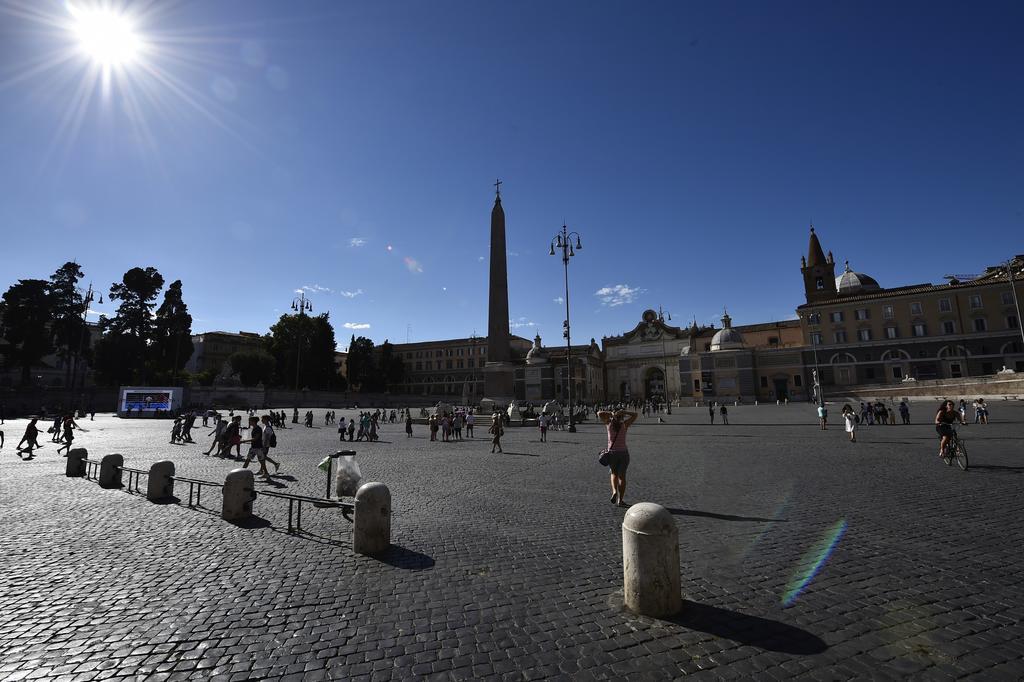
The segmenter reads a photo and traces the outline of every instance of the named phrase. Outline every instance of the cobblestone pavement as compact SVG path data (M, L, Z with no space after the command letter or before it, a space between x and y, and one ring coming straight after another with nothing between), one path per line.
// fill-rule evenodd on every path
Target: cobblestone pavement
M25 422L6 423L7 445L0 455L0 679L384 679L428 676L438 679L668 679L694 674L699 678L926 679L1021 679L1024 675L1024 595L1021 429L1024 406L995 404L992 425L964 427L972 468L965 473L940 463L930 425L865 427L854 445L839 428L818 431L810 406L733 408L730 426L704 424L704 410L679 409L662 424L646 419L632 429L628 502L655 501L671 509L679 525L684 611L667 622L621 612L621 510L609 504L607 474L595 461L604 437L598 425L584 424L576 434L554 431L543 445L533 429L508 429L504 454L491 454L488 440L430 444L422 427L408 440L399 425L386 427L380 444L354 443L366 479L387 482L394 498L393 550L377 559L352 554L349 524L337 510L307 510L302 535L288 535L285 503L265 497L255 501L259 522L240 528L219 519L219 491L203 492L203 508L159 503L63 475L65 461L48 442L34 461L20 461L13 452ZM206 429L195 446L168 445L169 423L99 416L76 441L95 457L120 451L128 466L143 468L160 459L174 460L180 475L220 481L238 463L204 456ZM278 431L282 469L272 489L322 496L325 478L315 464L338 445L333 427ZM928 419L931 406L915 405L915 418ZM801 591L799 578L821 567Z

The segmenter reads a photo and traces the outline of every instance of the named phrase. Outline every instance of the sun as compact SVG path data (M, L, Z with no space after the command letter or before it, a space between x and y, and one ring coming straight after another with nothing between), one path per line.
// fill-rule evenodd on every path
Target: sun
M109 7L80 8L68 3L67 8L73 19L71 27L76 38L78 47L83 54L97 64L105 68L128 66L138 58L143 48L142 40L129 17Z

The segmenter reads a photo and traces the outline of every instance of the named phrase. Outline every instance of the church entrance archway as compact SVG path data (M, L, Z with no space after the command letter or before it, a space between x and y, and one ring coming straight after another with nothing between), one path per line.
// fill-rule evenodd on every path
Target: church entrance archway
M660 402L664 400L665 392L665 376L663 372L660 368L651 368L646 372L645 387L645 395L646 399Z

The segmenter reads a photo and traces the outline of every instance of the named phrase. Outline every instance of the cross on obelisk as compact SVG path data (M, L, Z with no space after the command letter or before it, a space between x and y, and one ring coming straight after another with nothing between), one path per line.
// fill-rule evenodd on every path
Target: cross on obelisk
M495 181L494 185L496 188L496 196L500 198L500 186L503 182L499 179L496 179L496 183Z

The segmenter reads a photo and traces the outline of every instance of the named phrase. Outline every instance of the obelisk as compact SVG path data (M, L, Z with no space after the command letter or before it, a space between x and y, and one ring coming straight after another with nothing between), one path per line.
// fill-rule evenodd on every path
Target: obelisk
M514 369L510 359L510 342L505 219L500 196L501 180L496 180L496 196L491 215L488 325L487 348L487 361L484 369L485 375L484 396L498 405L507 405L513 395Z

